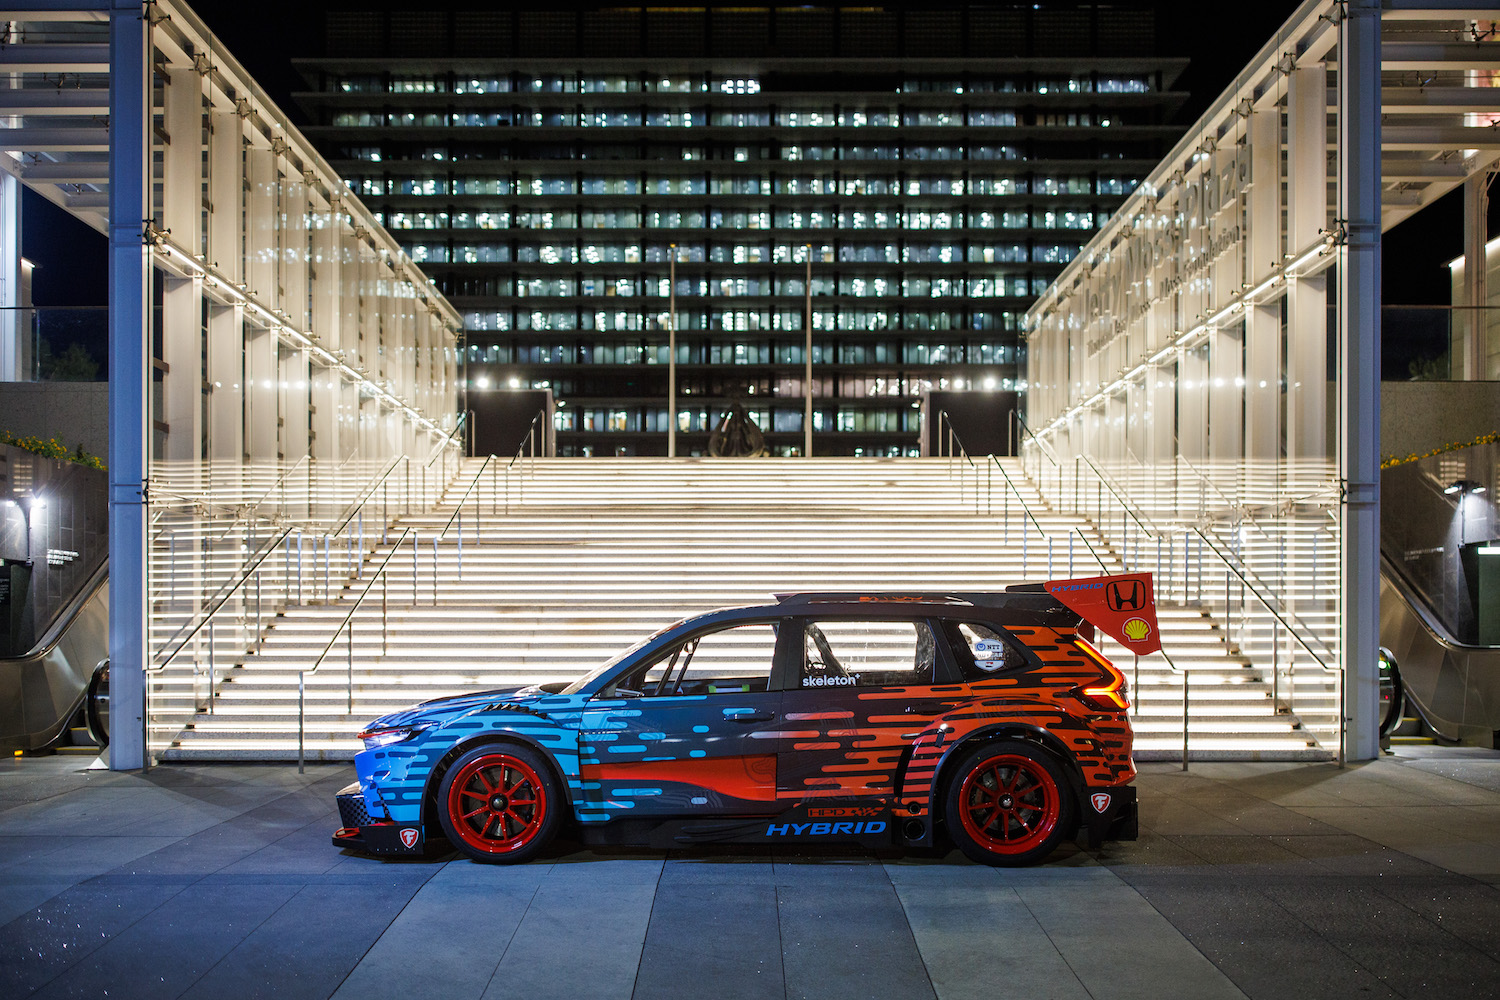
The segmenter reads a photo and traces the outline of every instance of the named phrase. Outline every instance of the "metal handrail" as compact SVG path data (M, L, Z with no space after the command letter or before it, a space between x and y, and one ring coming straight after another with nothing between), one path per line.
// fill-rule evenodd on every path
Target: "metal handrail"
M353 712L352 683L352 668L353 648L352 619L372 589L377 579L383 579L389 564L413 529L408 526L402 533L371 576L364 589L350 608L322 651L309 669L299 672L298 699L299 714L298 721L298 756L299 774L304 772L305 746L305 681L308 676L315 674L338 639L347 627L349 644L347 701L349 713Z
M545 408L539 410L533 416L528 427L528 433L521 441L514 456L511 457L506 467L507 471L517 463L523 456L527 448L527 444L532 441L536 432L536 423L545 416ZM535 449L533 445L531 457L535 458Z
M1292 636L1314 659L1325 672L1335 671L1300 635L1298 628L1315 635L1315 633L1293 613L1289 623L1260 592L1245 574L1220 549L1214 538L1193 525L1190 530L1200 538L1219 561L1224 564L1226 570L1234 574L1251 594ZM1325 647L1323 652L1331 658L1336 655ZM1255 581L1260 582L1259 577L1255 575ZM1291 627L1294 622L1297 628ZM1320 639L1318 645L1323 645Z
M1051 451L1050 446L1046 445L1031 429L1018 410L1013 410L1012 416L1026 435L1032 439L1041 454L1045 457L1056 467L1060 467L1059 461Z
M251 557L238 577L222 586L217 596L209 602L213 605L181 640L169 655L154 666L146 666L147 672L158 672L169 664L187 644L208 622L276 549L285 538L292 533L293 528L287 527L263 546L257 554ZM184 623L164 645L175 643L190 623Z
M490 454L485 459L473 480L458 501L452 514L442 530L434 540L434 543L444 540L449 530L462 511L465 503L478 485L491 462L496 461L496 456Z
M999 469L1005 482L1017 499L1023 512L1043 537L1049 537L1046 532L1035 518L1015 485L1006 472L1003 465L996 456L990 455L989 457L994 466Z
M291 475L306 462L310 461L311 455L305 454L289 469L285 470L273 485L269 488L257 499L245 505L241 508L256 508L268 497L284 484Z
M379 476L371 484L347 509L347 513L341 520L336 528L330 532L325 533L325 537L331 540L340 536L364 506L373 496L376 490L380 488L401 463L410 461L409 457L403 454L394 457Z
M1080 459L1090 467L1101 483L1121 505L1122 509L1136 524L1143 532L1153 539L1160 537L1160 532L1155 527L1153 522L1149 528L1137 515L1137 506L1127 497L1122 494L1123 486L1117 489L1111 477L1106 473L1088 456L1080 454L1075 459ZM1147 521L1152 520L1145 514Z
M466 411L459 416L453 430L440 441L427 461L425 467L430 467L445 451L448 446L453 443L453 439L465 426L470 412Z

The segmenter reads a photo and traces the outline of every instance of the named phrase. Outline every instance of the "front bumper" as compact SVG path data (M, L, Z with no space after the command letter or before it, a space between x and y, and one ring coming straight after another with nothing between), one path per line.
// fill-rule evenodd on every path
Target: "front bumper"
M1081 801L1081 817L1078 834L1079 841L1091 849L1097 849L1106 840L1137 840L1139 833L1137 794L1134 785L1085 788Z
M337 793L336 800L339 809L341 826L332 836L334 846L380 855L421 856L425 851L425 839L420 825L400 824L387 820L374 820L368 814L363 793L359 783L355 782Z

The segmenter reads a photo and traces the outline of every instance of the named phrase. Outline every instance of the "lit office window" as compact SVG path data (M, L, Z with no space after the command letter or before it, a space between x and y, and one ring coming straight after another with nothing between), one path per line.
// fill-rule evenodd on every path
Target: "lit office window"
M618 93L633 92L638 89L637 81L629 77L621 76L586 78L581 81L581 91L587 93Z
M400 181L397 186L398 192L404 195L422 195L427 196L447 194L448 183L445 178L410 178Z
M674 195L696 195L706 193L706 182L702 175L661 176L649 176L645 177L645 190L647 194Z
M1101 77L1098 82L1097 92L1102 93L1148 93L1152 88L1148 79L1144 77Z
M845 243L839 247L838 258L840 262L867 263L901 263L902 254L893 243L859 243L855 244Z
M520 92L543 93L578 93L578 82L575 78L552 75L540 75L535 77L523 78L517 88Z
M509 79L494 77L482 78L473 76L454 80L454 93L463 94L510 92L511 88Z
M973 126L1001 126L1010 127L1018 124L1015 112L1011 110L974 110L969 113L969 124Z
M337 87L343 93L377 93L384 90L384 85L382 79L379 75L353 75L341 78L338 82Z
M520 243L516 249L516 260L525 263L534 262L548 264L579 263L579 252L572 244L554 243Z
M505 262L510 261L510 249L507 244L497 243L485 243L481 244L467 244L459 245L454 248L453 261L461 263L482 263Z
M334 126L349 127L378 127L384 123L384 116L381 112L361 111L335 113L332 123Z
M755 94L760 92L760 84L757 78L733 78L719 81L718 88L721 93L730 94Z
M585 109L579 117L579 125L586 127L639 127L642 123L641 113L637 110L624 109ZM649 124L659 124L657 121Z
M505 195L509 193L509 179L496 177L471 177L454 177L453 182L453 194L458 195Z

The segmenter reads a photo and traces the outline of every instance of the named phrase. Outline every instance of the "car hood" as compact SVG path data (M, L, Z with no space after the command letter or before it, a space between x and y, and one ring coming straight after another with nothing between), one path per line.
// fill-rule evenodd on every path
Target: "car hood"
M512 704L525 705L546 696L546 692L536 687L513 686L435 699L382 717L369 724L368 729L374 729L414 725L422 723L440 723L472 712L501 701Z

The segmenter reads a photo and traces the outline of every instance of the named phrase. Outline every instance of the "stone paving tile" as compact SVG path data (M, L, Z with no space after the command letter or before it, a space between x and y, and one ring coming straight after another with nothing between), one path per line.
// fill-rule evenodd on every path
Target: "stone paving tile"
M123 997L135 1000L178 997L296 893L295 886L236 886L231 899L216 887L186 886L166 903L118 934L34 994L38 1000L84 997ZM164 960L166 950L170 950L171 960Z
M776 887L770 884L698 883L688 892L658 891L653 905L633 994L639 1000L696 996L710 993L717 1000L781 1000L786 994Z
M320 1000L333 993L414 894L415 885L365 884L337 886L327 885L300 887L286 902L238 943L182 995L189 1000L251 1000L255 998L286 1000Z
M536 890L528 886L509 887L472 882L437 884L429 880L410 900L341 985L334 996L354 1000L410 1000L415 997L477 998L485 991L506 948L527 911Z
M1182 929L1188 941L1238 988L1254 1000L1279 1000L1293 996L1301 1000L1345 1000L1350 997L1394 998L1398 995L1379 983L1373 973L1350 958L1255 887L1218 883L1207 887L1200 881L1155 877L1135 884L1145 900L1174 926Z
M1087 1000L1091 995L1013 888L982 878L954 886L950 876L941 879L913 878L912 870L892 871L892 878L935 993L943 1000L994 1000L1001 997L1045 996L1057 1000Z
M1403 997L1425 992L1435 996L1475 997L1489 995L1500 978L1500 962L1479 952L1464 941L1390 898L1379 886L1368 886L1352 880L1344 880L1338 885L1267 886L1266 895L1319 932L1337 948Z
M113 937L182 891L182 885L74 885L0 928L0 996L13 999L28 996L107 943Z
M519 996L532 1000L624 1000L633 994L656 888L654 881L592 886L583 878L574 878L571 884L553 885L550 876L533 896L519 926L509 942L483 996L485 1000L513 1000Z
M824 887L790 883L776 888L787 997L826 1000L871 1000L935 998L935 994L899 898L887 880L885 885L849 886L832 895Z

